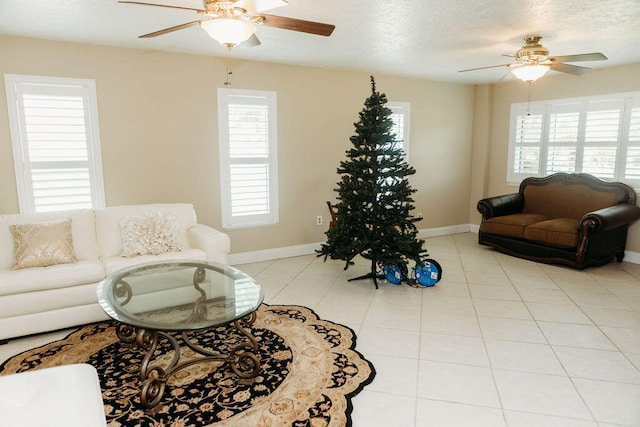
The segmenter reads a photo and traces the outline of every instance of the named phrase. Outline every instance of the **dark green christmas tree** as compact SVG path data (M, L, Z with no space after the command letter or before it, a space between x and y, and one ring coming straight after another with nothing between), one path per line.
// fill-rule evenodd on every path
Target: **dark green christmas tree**
M421 256L427 253L422 248L424 241L417 239L418 231L414 223L420 220L409 213L414 209L412 195L415 191L409 184L407 177L415 173L415 169L405 162L403 150L397 147L396 135L392 132L393 122L391 118L392 111L386 106L387 100L386 95L376 91L375 81L372 75L371 80L372 95L366 99L363 110L359 114L360 121L354 124L356 133L349 139L354 146L346 152L347 160L341 161L337 173L342 176L336 189L338 202L332 206L335 212L335 225L326 232L327 242L322 245L318 255L346 261L345 271L358 254L371 261L371 273L354 279L372 278L377 289L377 266L397 266L403 271L407 271L407 263L412 260L418 263Z

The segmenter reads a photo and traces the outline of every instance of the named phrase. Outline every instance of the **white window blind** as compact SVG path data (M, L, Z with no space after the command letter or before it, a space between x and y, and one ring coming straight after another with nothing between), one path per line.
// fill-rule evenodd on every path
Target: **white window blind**
M27 213L99 207L105 207L100 151L95 84L93 80L70 79L6 74L5 80L20 210Z
M276 117L276 96L274 92L227 89L219 88L218 93L220 161L223 227L227 228L257 226L278 223Z
M528 176L545 176L557 172L588 173L606 180L624 181L636 188L640 187L640 92L614 95L545 101L530 104L524 103L512 105L509 155L508 182L516 184Z
M409 162L410 124L410 103L404 102L388 102L386 106L392 110L391 118L394 124L391 131L396 135L397 147L403 150L405 155L405 160Z
M515 128L515 143L510 147L513 151L512 157L514 164L514 169L518 174L533 175L538 174L541 160L541 152L540 148L542 136L542 114L538 113L526 113L519 109L519 113L516 117L516 124L511 128Z
M574 104L559 104L552 106L549 116L548 147L546 155L546 173L550 174L558 172L575 172L576 159L578 142L578 132L580 115L575 110L578 105Z
M625 161L625 180L632 181L636 181L640 182L640 104L634 108L630 108L628 133L627 137L627 149Z
M609 180L616 178L616 168L618 149L620 144L621 118L623 110L623 100L612 100L588 102L585 123L584 148L582 167L582 171Z

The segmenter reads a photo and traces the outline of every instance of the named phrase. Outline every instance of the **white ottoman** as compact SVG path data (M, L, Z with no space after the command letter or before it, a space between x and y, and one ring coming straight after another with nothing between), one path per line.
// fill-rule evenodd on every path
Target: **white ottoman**
M68 427L77 426L81 427L106 426L106 421L98 374L94 367L88 364L74 364L14 374L0 377L0 426L23 427Z

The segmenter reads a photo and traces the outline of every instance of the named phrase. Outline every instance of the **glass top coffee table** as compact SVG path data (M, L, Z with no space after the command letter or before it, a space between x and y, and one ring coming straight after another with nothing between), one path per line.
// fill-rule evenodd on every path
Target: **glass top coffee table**
M97 294L99 303L108 315L119 322L116 328L117 335L123 343L135 344L147 352L140 366L140 378L142 385L140 392L140 402L149 409L155 407L162 398L168 378L176 372L193 364L208 361L218 361L228 365L241 380L250 381L257 376L260 366L257 342L250 329L256 318L256 311L264 299L262 288L248 275L232 267L218 263L194 261L166 261L139 265L121 270L107 277L98 285ZM222 326L232 324L239 334L246 339L236 343L224 353L197 345L191 337L200 330ZM160 340L166 340L173 349L173 358L166 367L152 361L158 354ZM180 344L174 333L179 332L182 342L201 357L181 361Z

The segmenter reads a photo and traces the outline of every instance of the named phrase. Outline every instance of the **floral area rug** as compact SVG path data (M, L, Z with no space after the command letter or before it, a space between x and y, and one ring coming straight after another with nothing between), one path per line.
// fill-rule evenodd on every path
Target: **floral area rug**
M347 327L320 318L309 308L298 306L280 306L263 304L259 309L251 331L258 341L261 370L254 382L239 381L231 368L218 362L204 362L189 366L170 377L162 400L155 409L148 410L140 404L138 373L144 354L137 347L121 343L116 335L114 322L103 322L83 327L66 338L20 354L6 361L0 368L0 375L75 363L89 363L98 369L108 426L231 426L235 427L316 426L351 426L351 398L374 379L375 371L371 363L355 350L356 335ZM231 326L193 333L192 339L201 345L222 350L234 340ZM173 349L167 345L167 354L159 355L156 361L171 360ZM186 346L181 349L181 357L194 357L193 352Z

